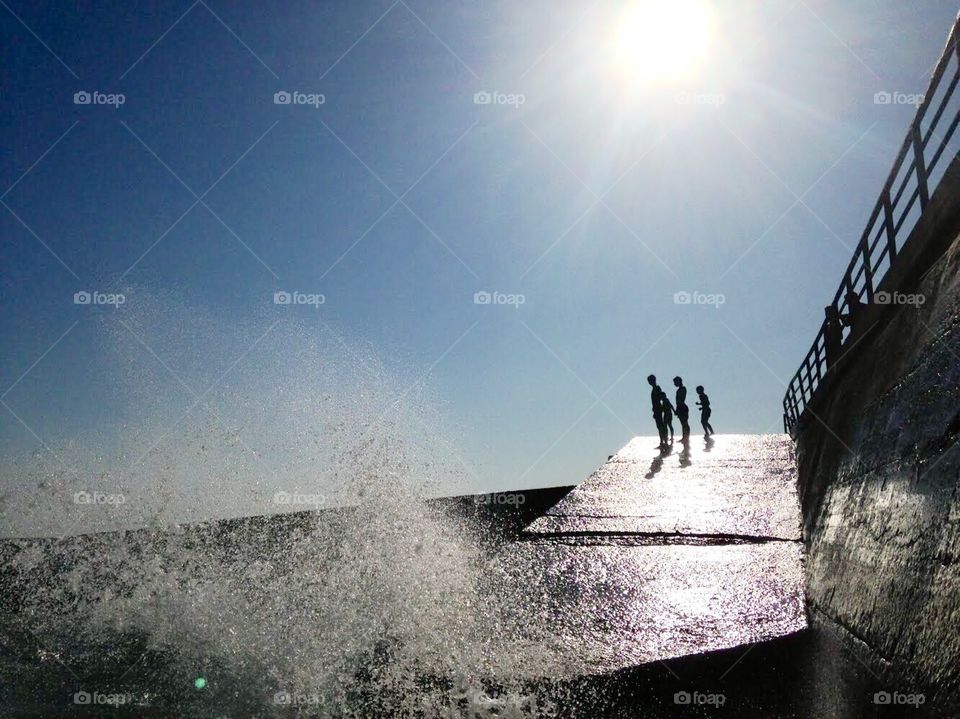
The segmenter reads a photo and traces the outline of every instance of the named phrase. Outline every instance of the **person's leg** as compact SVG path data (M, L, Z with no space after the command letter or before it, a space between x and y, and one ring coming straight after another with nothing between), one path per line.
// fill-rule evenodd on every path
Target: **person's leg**
M674 440L674 429L672 421L672 417L669 421L668 419L667 425L669 432L669 438L671 442Z
M657 427L660 444L662 446L666 445L666 428L662 416L655 416L655 419Z
M712 412L710 410L706 410L703 422L705 429L707 429L711 435L715 433L709 421Z

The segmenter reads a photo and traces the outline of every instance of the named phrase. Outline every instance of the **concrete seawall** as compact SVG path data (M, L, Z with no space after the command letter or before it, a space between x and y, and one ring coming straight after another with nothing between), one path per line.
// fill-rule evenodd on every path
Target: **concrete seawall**
M848 341L849 353L831 370L807 411L797 439L799 485L808 553L807 592L814 626L839 635L862 666L866 689L904 696L924 694L923 706L912 716L959 716L960 706L960 632L960 481L960 452L956 449L960 428L960 195L960 159L955 159L897 262L879 289L923 297L922 303L869 307Z
M67 571L70 567L62 566L72 558L79 561L110 546L127 551L137 547L164 547L168 537L176 535L204 553L228 560L242 558L254 548L260 555L284 550L299 537L311 531L321 516L325 522L349 524L352 507L342 507L327 511L306 511L215 520L155 529L136 529L61 537L35 538L0 538L0 580L4 584L0 596L0 613L16 613L22 604L24 595L33 591L31 583L36 577L26 576L18 570L14 557L26 546L36 546L58 560L51 565L51 571ZM426 505L470 520L483 536L493 542L508 541L518 535L522 528L569 492L572 485L516 491L426 499Z

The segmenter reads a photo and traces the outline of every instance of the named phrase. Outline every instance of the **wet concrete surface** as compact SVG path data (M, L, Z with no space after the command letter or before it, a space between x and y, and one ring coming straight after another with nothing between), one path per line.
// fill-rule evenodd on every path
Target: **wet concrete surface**
M807 628L803 584L803 552L791 441L787 436L719 435L708 443L697 437L686 452L678 442L671 451L659 452L656 437L637 437L527 528L520 541L502 549L504 566L538 566L517 616L528 625L525 638L549 651L544 673L571 671L581 674L608 672L657 661L752 644L796 633Z
M518 605L502 619L498 634L517 638L505 655L526 667L536 666L541 677L563 678L613 672L648 663L757 643L796 633L806 628L803 588L802 547L794 542L724 545L636 545L604 541L572 539L568 541L537 540L515 544L504 551L503 568L508 574L511 567L537 568L541 573L497 580L495 587L506 596L517 597ZM509 585L515 581L524 585L524 592L517 592Z
M636 437L567 496L526 528L529 533L544 534L585 532L715 536L801 540L801 521L796 489L796 473L792 442L786 435L716 435L711 442L693 436L687 450L678 442L667 452L657 451L657 437Z
M813 402L796 444L809 558L805 572L810 606L826 620L850 634L850 643L866 648L864 663L887 691L909 696L922 694L933 716L960 717L960 560L960 273L960 208L956 192L960 185L960 157L952 197L953 215L952 234L931 235L930 242L951 241L947 253L929 268L922 263L909 267L916 285L906 281L899 287L926 299L918 306L891 306L865 329L845 363L834 370Z

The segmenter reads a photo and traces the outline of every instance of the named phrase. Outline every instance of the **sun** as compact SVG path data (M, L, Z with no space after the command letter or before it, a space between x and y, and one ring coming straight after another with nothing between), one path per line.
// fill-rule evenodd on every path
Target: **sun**
M673 83L696 78L708 57L714 34L714 16L707 0L636 0L624 8L619 18L611 44L612 58L616 72L629 82L649 84Z

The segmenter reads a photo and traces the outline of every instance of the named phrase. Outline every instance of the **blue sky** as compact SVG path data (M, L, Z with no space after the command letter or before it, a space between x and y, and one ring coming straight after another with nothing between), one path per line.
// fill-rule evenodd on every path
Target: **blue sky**
M610 71L606 41L620 13L615 3L433 3L410 0L343 4L219 2L57 4L6 0L0 11L4 71L0 96L2 281L0 441L5 452L51 450L85 438L94 424L106 435L127 432L143 415L114 372L116 358L105 357L104 327L166 297L181 310L150 321L174 323L156 344L123 358L126 388L164 364L172 371L159 395L184 378L199 391L221 376L278 317L327 330L383 365L405 402L429 393L453 452L468 469L456 490L574 483L636 434L652 434L646 374L707 385L717 432L779 432L783 388L810 344L912 117L913 106L874 104L875 92L923 92L957 8L949 2L713 2L718 31L703 74L687 82L639 87ZM73 294L80 290L125 293L125 308L74 305ZM276 291L324 294L323 306L277 307ZM123 106L74 104L78 91L124 94ZM277 91L323 94L320 106L274 104ZM523 305L475 305L479 291L523 295ZM724 295L722 306L675 304L681 291ZM523 104L475 104L474 94L483 91L524 96ZM678 102L678 97L722 97L722 103ZM283 352L270 336L257 351ZM190 406L190 396L170 397L171 407Z

